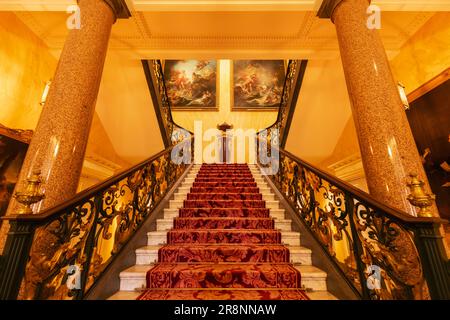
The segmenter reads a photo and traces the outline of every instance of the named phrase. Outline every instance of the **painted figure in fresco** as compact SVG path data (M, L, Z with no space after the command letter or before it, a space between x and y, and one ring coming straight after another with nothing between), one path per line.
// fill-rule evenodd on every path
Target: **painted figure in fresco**
M235 61L234 76L234 106L241 107L275 107L281 102L281 98L284 78L285 74L283 61L268 61L243 60L239 61Z
M173 107L216 107L216 61L202 60L166 60L165 73L167 92L171 103Z

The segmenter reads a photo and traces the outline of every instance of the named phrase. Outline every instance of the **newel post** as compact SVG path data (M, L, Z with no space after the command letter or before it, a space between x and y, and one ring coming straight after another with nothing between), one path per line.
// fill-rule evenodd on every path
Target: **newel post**
M434 300L450 300L450 263L445 250L443 242L443 238L439 231L440 224L431 222L428 224L422 224L418 225L415 231L415 242L421 258L424 276L427 281L428 286L431 297Z
M35 223L26 222L26 223L15 220L9 220L10 228L1 259L0 296L0 300L13 300L17 299L20 288L25 272L26 265L29 258L29 254L32 244L36 227Z

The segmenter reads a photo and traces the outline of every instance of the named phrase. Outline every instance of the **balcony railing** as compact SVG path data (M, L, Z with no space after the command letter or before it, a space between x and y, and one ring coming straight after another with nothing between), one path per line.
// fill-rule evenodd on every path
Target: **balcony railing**
M303 80L308 61L306 60L289 60L280 104L276 121L272 125L265 129L268 139L271 140L272 135L276 130L277 137L279 137L279 146L284 147L286 142L297 101Z
M144 60L143 62L144 70L146 74L147 80L161 130L163 141L166 147L177 144L177 143L193 136L193 133L179 126L173 119L172 115L171 104L165 83L162 64L160 60Z

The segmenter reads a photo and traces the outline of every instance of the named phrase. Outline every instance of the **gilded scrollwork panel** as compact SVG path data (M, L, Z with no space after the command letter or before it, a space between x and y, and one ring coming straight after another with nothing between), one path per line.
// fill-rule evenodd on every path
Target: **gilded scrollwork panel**
M354 194L338 187L330 180L326 179L280 150L280 164L278 172L270 178L296 211L305 224L313 233L317 239L354 287L361 295L371 299L429 299L429 295L421 264L420 257L414 241L412 232L393 219L387 214L363 201Z
M170 149L158 157L132 172L122 179L113 183L91 197L80 201L76 204L67 208L46 224L36 230L35 240L31 249L29 262L27 263L20 299L80 299L85 295L110 263L145 220L152 212L171 187L180 178L188 164L176 164L171 161ZM77 273L77 281L71 283L72 269Z

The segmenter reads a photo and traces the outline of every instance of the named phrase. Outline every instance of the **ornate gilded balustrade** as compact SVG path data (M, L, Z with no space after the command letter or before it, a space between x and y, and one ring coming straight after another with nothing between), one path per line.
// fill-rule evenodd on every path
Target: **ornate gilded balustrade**
M164 129L162 133L164 142L166 146L174 145L181 141L191 137L193 133L176 124L172 116L170 99L169 99L165 83L162 64L160 60L144 61L144 69L148 74L147 76L153 99L155 106L159 109L158 115L160 126Z
M279 160L272 156L272 161L278 161L276 174L268 176L294 210L305 226L321 245L355 293L364 299L450 299L449 265L439 228L444 221L436 218L416 218L377 202L366 193L362 192L346 183L319 170L279 148Z
M280 138L279 144L282 148L285 145L291 122L297 101L298 96L307 64L307 60L289 60L281 101L278 112L277 120L272 125L265 129L268 139L271 140L274 133Z
M183 152L187 152L192 159L192 139L184 141L187 145L171 147L136 166L110 179L79 194L67 202L36 215L18 215L4 217L10 222L10 229L2 258L2 267L0 281L0 299L41 299L82 299L136 231L151 214L155 208L187 168L187 164L172 161L171 157L183 157Z

